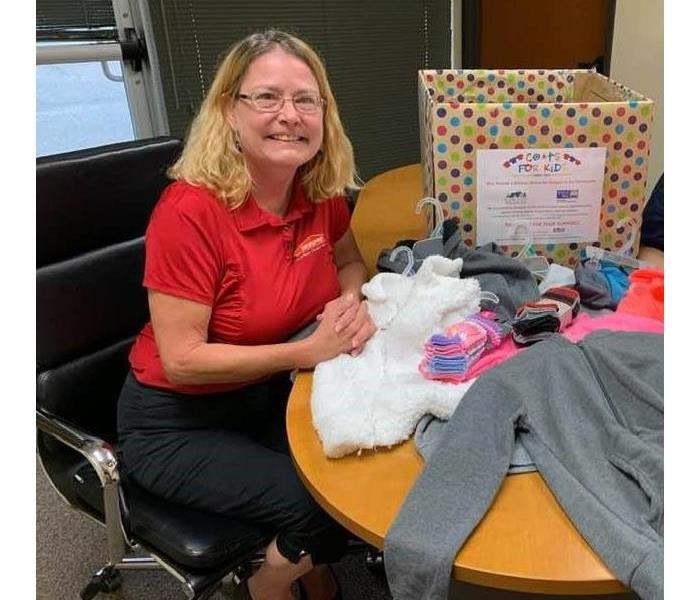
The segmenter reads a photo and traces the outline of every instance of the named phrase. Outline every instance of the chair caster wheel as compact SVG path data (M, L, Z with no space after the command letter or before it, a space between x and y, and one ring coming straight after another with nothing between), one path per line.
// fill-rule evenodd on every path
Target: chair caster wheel
M93 575L92 579L82 591L80 595L81 600L92 600L98 593L110 593L119 589L122 584L122 576L120 572L113 567L105 567Z
M369 549L365 557L365 563L369 570L375 573L382 573L384 568L384 559L383 552L373 549Z
M383 552L373 548L368 550L365 556L365 565L377 584L387 590L389 589L384 566L384 557Z

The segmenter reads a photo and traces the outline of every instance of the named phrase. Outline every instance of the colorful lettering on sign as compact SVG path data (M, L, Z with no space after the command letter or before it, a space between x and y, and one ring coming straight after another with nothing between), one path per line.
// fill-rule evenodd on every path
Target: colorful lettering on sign
M581 161L569 153L563 153L556 151L529 151L524 154L518 154L503 163L504 168L516 167L518 173L525 173L529 174L542 173L546 174L561 173L567 172L567 163L575 164L577 166L581 166Z

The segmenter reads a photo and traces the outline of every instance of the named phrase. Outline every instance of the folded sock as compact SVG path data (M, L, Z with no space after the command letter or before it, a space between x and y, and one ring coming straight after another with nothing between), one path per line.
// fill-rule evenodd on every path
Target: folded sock
M558 312L558 317L560 321L560 326L559 331L563 331L567 327L576 316L580 310L580 297L578 293L575 289L568 287L552 287L543 294L543 299L552 300L560 304L560 308Z
M548 298L566 301L573 306L578 306L580 299L579 293L573 287L551 287L543 294L543 298Z
M446 331L446 335L459 340L463 352L468 354L477 351L487 343L488 339L488 333L482 325L472 319L466 319L449 327Z
M424 357L420 364L419 369L423 376L429 379L453 382L459 382L466 381L469 377L468 373L472 365L476 363L485 351L499 346L510 330L507 327L495 320L495 313L485 311L480 314L471 316L448 327L445 332L432 335L424 346Z
M555 333L560 332L570 325L580 309L580 298L578 292L572 288L566 287L552 287L545 292L541 300L524 304L519 307L512 325L513 329L513 340L520 344L529 344L546 338Z

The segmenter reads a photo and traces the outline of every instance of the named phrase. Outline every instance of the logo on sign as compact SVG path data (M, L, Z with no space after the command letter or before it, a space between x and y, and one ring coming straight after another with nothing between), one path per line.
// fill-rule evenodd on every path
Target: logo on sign
M505 202L509 205L525 205L527 198L527 193L524 191L512 191L507 194L505 198Z
M556 196L557 200L573 200L579 198L579 193L578 189L563 189L556 191Z

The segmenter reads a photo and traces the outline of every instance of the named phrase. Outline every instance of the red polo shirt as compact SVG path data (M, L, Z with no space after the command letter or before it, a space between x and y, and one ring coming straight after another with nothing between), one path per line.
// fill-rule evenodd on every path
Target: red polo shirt
M241 345L280 344L314 319L328 301L338 297L340 290L334 259L333 246L349 227L349 212L344 197L335 197L316 204L308 201L301 185L295 184L287 213L283 218L262 210L252 197L237 209L228 209L208 190L179 181L166 187L154 210L146 234L146 255L144 287L211 306L208 341ZM185 393L204 393L236 389L244 384L175 385L165 377L150 321L139 334L130 353L130 361L136 379L143 384Z

